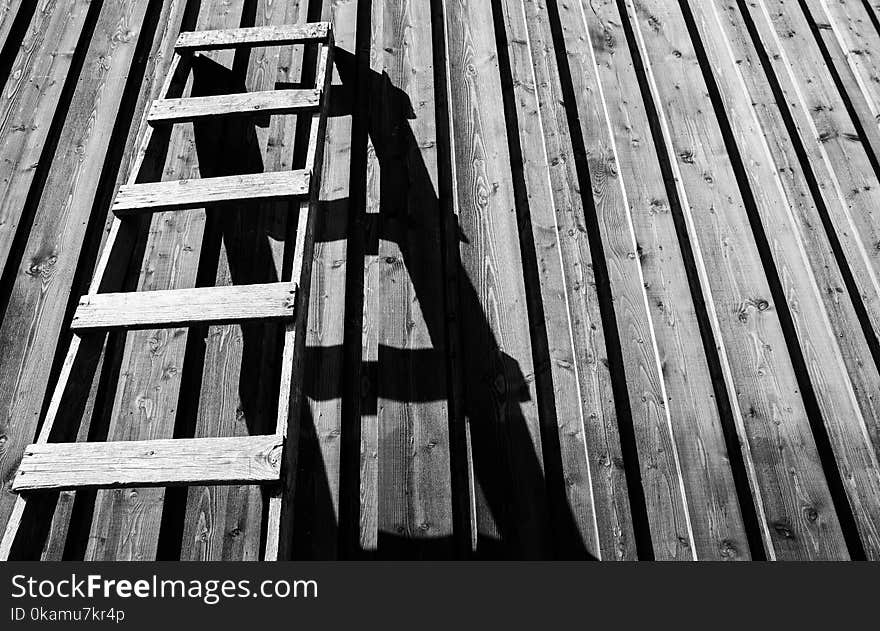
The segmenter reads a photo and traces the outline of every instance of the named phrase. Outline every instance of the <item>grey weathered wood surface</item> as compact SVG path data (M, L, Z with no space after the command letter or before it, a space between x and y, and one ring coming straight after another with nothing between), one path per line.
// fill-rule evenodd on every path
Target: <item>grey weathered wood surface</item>
M561 551L559 522L590 555L602 558L876 558L880 288L877 161L876 2L685 0L678 4L653 1L448 0L437 3L324 0L320 18L335 21L342 53L316 229L302 440L298 453L294 553L303 558L414 556L544 556ZM123 141L131 118L140 122L176 41L183 0L173 0L148 18L137 2L90 3L87 37L74 19L62 25L60 7L84 6L84 0L44 0L8 49L14 69L0 104L13 124L0 147L0 167L10 173L4 235L14 234L3 279L0 378L3 487L0 517L24 524L36 497L49 497L50 534L31 554L42 558L141 559L178 555L190 559L259 559L266 513L280 526L284 500L253 485L196 486L185 492L152 488L29 494L28 502L9 493L13 471L38 427L84 442L109 423L109 440L269 433L279 393L266 385L278 372L284 325L234 325L128 331L121 360L91 328L73 344L111 376L122 374L118 392L61 360L58 343L100 239L128 239L117 221L100 230L113 186L138 152ZM239 201L125 221L151 223L143 264L125 286L146 291L286 280L284 207L292 200ZM220 155L275 171L290 170L297 116L180 116L194 124L174 127L169 159L155 171L165 180L246 174L218 169ZM182 51L196 69L195 94L214 95L228 78L234 92L303 87L298 63L306 49L275 29L275 41L262 29L231 42L226 35L184 35ZM185 28L230 29L247 20L261 28L317 18L316 4L206 0ZM69 391L88 395L80 427L66 397L46 398L57 367ZM24 3L0 2L0 41L8 30ZM440 240L410 217L415 211L440 214ZM435 466L448 435L449 470ZM386 125L369 129L367 101ZM158 21L152 49L139 30ZM429 356L436 384L417 372ZM62 53L76 40L84 63ZM409 97L409 110L390 111L400 95ZM214 99L189 104L212 115ZM257 150L233 155L243 137ZM410 177L425 165L429 187ZM525 528L536 512L550 517Z
M555 401L555 409L541 410L558 437L567 502L553 510L558 556L583 554L602 559L635 558L636 552L624 471L617 463L609 467L597 466L596 462L622 462L617 412L613 404L612 377L608 368L605 333L592 267L593 255L589 237L581 227L585 209L579 190L571 132L566 119L558 65L552 50L552 29L545 1L513 0L503 3L510 55L511 79L516 100L523 160L522 173L535 248L549 357L553 397L544 406ZM584 26L579 10L573 15L565 15L564 31L581 33ZM588 50L586 40L566 41L572 62ZM575 75L579 81L585 77L580 71Z
M551 546L540 415L534 379L535 370L510 159L492 9L489 3L471 0L445 0L444 8L451 151L453 165L452 206L458 222L460 266L458 326L462 350L463 409L471 434L477 555L508 555L526 558L544 558Z
M686 38L686 24L680 10L655 1L627 2L645 61L651 68L652 81L688 227L696 255L726 375L728 391L750 474L769 558L848 558L848 552L812 434L807 413L768 279L748 218L746 205L699 67L696 51ZM813 500L805 510L802 498L806 491Z
M79 260L83 249L93 205L99 193L99 184L122 100L144 17L146 3L127 1L104 4L85 54L84 66L93 70L82 74L73 93L58 140L48 168L47 178L36 206L35 216L20 258L11 264L15 266L0 332L3 360L0 364L0 410L0 432L6 438L0 451L0 478L10 480L25 446L33 441L48 390L52 358L57 351ZM6 524L16 498L5 484L0 494L0 524Z
M151 124L164 123L178 123L219 116L289 114L317 108L321 91L313 89L297 89L241 93L236 94L175 99L163 99L155 101L150 111L148 120Z
M124 488L136 486L170 486L196 484L261 483L278 482L284 438L276 435L221 437L135 441L61 443L34 444L27 447L13 483L13 490L17 492L93 488Z
M40 5L40 10L35 11L5 83L0 101L0 144L3 148L4 159L0 162L0 270L5 269L37 172L41 155L49 138L52 118L57 108L89 8L90 2L83 0L57 0ZM18 3L4 2L3 13L0 19L0 44L4 42L6 30L14 20Z
M407 553L420 558L446 558L450 554L453 530L447 379L443 366L447 350L442 306L441 209L437 194L437 146L433 71L431 67L433 26L430 2L373 2L373 29L369 86L371 165L373 180L367 194L367 207L378 212L370 216L376 221L377 254L366 268L365 292L371 292L371 301L365 300L365 320L377 319L365 339L367 361L375 361L376 413L372 436L363 435L362 468L375 462L375 506L369 493L365 493L362 511L375 509L377 533L361 533L376 538L378 555L395 558ZM429 384L417 375L434 374ZM367 446L375 439L375 453Z
M297 291L295 283L279 282L252 285L127 292L107 294L91 294L82 297L71 324L72 329L107 328L154 328L238 322L256 319L274 319L293 317Z
M845 285L826 234L810 228L822 222L809 194L808 184L800 174L785 169L798 158L765 84L752 75L760 65L741 19L730 9L731 5L720 0L715 3L695 3L691 5L712 64L719 69L717 81L724 101L731 113L732 128L739 147L752 147L746 172L764 230L772 236L772 258L784 282L784 292L804 360L854 516L869 559L880 556L880 468L867 428L878 426L879 403L872 393L880 391L880 378L851 300L832 295L826 288Z
M327 37L329 23L319 23L283 25L269 25L240 28L194 31L182 33L177 42L176 48L181 51L214 50L242 46L286 45L318 41Z
M118 215L141 212L156 212L200 208L206 205L224 202L270 200L288 197L300 197L308 194L310 173L304 170L199 178L128 185L121 186L111 209Z

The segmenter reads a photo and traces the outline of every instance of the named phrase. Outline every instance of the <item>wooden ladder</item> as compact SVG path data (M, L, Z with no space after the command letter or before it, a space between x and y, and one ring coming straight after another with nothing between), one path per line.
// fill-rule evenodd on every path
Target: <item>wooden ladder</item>
M159 100L152 102L139 131L140 140L127 184L120 186L113 203L114 218L87 294L81 298L71 324L73 336L37 440L26 448L11 489L19 494L0 546L0 558L7 561L33 535L21 525L37 515L50 519L60 491L93 488L235 484L268 484L269 507L264 559L273 560L289 556L304 347L316 215L332 72L333 38L329 22L180 33ZM71 409L80 410L91 386L90 369L96 367L109 330L148 329L241 322L251 320L282 320L285 324L279 403L274 435L108 442L58 442L76 438L76 429L55 421ZM136 242L143 231L143 214L204 207L218 202L290 199L300 199L291 273L287 282L187 289L112 293L121 290ZM311 112L305 167L299 170L172 181L138 183L138 177L148 153L153 153L153 131L176 123L225 116L303 113ZM200 51L276 45L317 44L314 88L169 99L171 88L190 73L194 55Z

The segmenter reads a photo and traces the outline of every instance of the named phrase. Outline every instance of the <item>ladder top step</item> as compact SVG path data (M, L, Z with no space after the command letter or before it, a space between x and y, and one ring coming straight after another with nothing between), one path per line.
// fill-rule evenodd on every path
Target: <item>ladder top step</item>
M89 294L82 296L71 323L73 330L94 329L139 329L181 327L196 324L216 324L240 322L250 320L267 320L288 319L294 317L297 287L293 282L274 283L185 289Z
M180 34L175 47L179 51L213 50L243 46L287 45L300 43L329 41L331 27L329 22L317 22L289 25L278 25L216 30L188 31Z
M307 196L309 192L310 174L307 170L297 170L195 179L121 185L111 209L119 216L138 213L197 208L216 203L235 201L260 201Z
M172 439L137 441L32 444L27 447L11 488L17 492L27 491L207 484L249 484L279 481L283 437L274 435L222 438Z
M157 100L153 102L148 117L148 122L154 125L158 123L177 123L224 116L268 114L287 114L316 109L320 106L321 89L296 89L288 90L266 91L223 95Z

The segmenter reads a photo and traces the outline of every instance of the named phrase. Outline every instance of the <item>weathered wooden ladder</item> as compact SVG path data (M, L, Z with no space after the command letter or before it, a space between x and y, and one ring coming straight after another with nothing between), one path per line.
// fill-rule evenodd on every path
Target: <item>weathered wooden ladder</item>
M127 184L120 186L111 209L116 214L87 295L81 298L72 321L73 337L36 443L27 447L11 487L19 496L0 545L0 558L7 560L30 535L22 520L40 504L54 506L59 491L93 488L235 484L268 484L269 508L264 559L272 560L288 556L292 496L295 471L304 346L316 214L332 71L333 39L329 22L191 32L181 33L159 100L152 102L139 132L140 142ZM285 324L280 395L274 435L107 442L56 442L77 434L56 421L70 404L87 395L92 379L82 379L83 366L95 366L109 330L149 329L242 322L250 320L283 320ZM117 293L121 289L145 213L200 208L219 202L291 199L300 199L291 275L285 281L265 284ZM224 116L304 113L311 112L305 168L299 170L173 181L137 183L156 128L177 123ZM318 46L314 88L281 90L189 98L168 98L176 77L188 75L197 51L310 43Z

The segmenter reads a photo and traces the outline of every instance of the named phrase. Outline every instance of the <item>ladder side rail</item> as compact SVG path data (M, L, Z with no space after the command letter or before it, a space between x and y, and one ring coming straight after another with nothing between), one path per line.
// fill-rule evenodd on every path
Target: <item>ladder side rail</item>
M292 551L293 520L300 428L301 409L304 403L303 384L306 333L311 284L312 263L314 256L315 219L318 209L327 121L329 111L332 79L333 49L332 29L328 29L327 43L320 46L316 62L316 86L322 86L322 100L320 110L311 117L305 169L312 172L309 200L301 202L297 223L292 272L292 279L298 283L296 315L294 321L286 324L282 361L282 373L276 429L276 433L287 438L282 455L281 483L269 491L269 500L264 557L265 561L290 560Z

